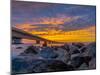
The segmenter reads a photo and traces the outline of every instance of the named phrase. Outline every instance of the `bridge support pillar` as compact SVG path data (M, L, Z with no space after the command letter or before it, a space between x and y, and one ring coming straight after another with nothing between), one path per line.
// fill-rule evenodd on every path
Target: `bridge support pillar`
M40 44L40 41L38 40L36 40L36 44Z
M46 47L47 46L47 42L45 41L44 40L43 46Z

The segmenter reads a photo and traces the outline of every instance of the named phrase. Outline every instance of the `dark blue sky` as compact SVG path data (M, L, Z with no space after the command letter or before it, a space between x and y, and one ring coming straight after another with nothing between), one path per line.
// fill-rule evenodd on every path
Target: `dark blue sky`
M45 30L45 27L49 29L52 28L54 28L58 30L59 29L67 31L67 30L71 30L87 27L92 26L96 24L96 7L94 6L77 5L63 4L48 3L32 2L16 1L12 1L12 14L11 12L12 18L12 26L14 26L20 24L20 25L23 24L28 23L35 26L39 26L38 27L34 29L37 30ZM47 23L48 22L50 23Z

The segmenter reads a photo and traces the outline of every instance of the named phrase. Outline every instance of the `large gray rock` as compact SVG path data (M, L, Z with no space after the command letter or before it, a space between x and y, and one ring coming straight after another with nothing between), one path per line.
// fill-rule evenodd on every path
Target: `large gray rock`
M58 56L57 53L55 53L53 48L48 47L44 47L44 49L43 47L39 54L40 56L46 59L54 59Z
M89 56L83 56L85 57L79 56L75 56L77 57L73 57L71 60L71 65L72 65L76 68L80 67L84 62L87 66L88 68L89 66L89 62L90 62L92 58Z
M89 63L89 69L96 69L96 58L92 58L92 59Z
M76 69L81 70L87 70L88 68L86 64L84 63L78 68Z
M73 43L71 44L79 48L83 47L85 45L82 43Z
M84 56L87 56L96 57L96 43L91 43L89 44L88 44L84 50L85 51L81 54Z
M31 46L24 52L24 56L23 53L18 56L18 58L14 58L12 61L12 72L15 73L21 73L19 74L24 73L24 74L27 73L33 73L48 72L63 71L77 70L90 69L95 69L96 67L96 44L94 43L90 43L90 44L79 47L75 46L77 45L72 45L70 44L65 46L57 47L59 48L55 47L45 47L41 48L41 51L36 51L40 48L31 47ZM35 51L37 52L34 52Z
M30 54L28 53L33 54L37 54L38 52L36 51L40 50L36 47L34 46L30 46L22 53L25 54Z
M62 48L57 48L59 49L54 52L58 54L58 57L56 59L64 62L67 63L70 58L69 53L61 47Z
M30 60L26 61L26 59L23 59L17 58L13 60L12 61L12 73L15 74L19 74L32 73L48 72L62 71L67 71L74 70L73 66L69 65L68 65L65 63L61 61L57 60L50 60L36 59L32 60L28 61Z
M39 59L29 60L27 61L26 59L17 58L13 60L12 61L12 72L18 74L32 73L36 72L34 73L39 72L44 72L45 71L46 72L48 70L47 66L47 62L44 60Z
M71 54L80 53L79 48L73 45L69 45L70 53Z

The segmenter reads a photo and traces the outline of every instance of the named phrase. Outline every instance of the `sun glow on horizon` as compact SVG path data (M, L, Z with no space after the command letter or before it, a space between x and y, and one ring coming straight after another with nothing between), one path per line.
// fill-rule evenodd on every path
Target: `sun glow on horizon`
M92 26L87 28L81 29L70 31L63 31L57 30L59 31L55 30L52 30L52 29L48 31L39 31L41 32L36 31L28 32L33 34L41 37L52 41L63 42L95 42L95 26ZM27 43L28 42L34 42L31 40L25 39L27 40L23 40L23 42Z
M58 34L54 35L56 34L52 35L48 34L49 35L42 35L41 37L45 38L46 39L55 41L64 42L94 42L95 40L95 26L91 27L78 30L70 31L65 32L61 34Z

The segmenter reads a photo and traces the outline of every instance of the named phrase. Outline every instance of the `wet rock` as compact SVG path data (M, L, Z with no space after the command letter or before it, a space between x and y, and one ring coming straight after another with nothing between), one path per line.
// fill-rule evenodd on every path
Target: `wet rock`
M73 66L65 64L64 62L57 60L50 60L36 59L28 61L27 61L24 59L17 58L13 60L12 61L12 70L13 74L20 74L31 73L35 73L48 72L62 71L65 71L74 70Z
M69 58L70 58L69 54L66 50L62 49L62 47L59 48L57 48L59 49L54 52L57 53L58 57L56 59L64 62L68 62Z
M32 69L29 69L33 71L32 72L38 73L43 72L47 72L48 71L47 64L47 60L43 60L38 59L34 60L32 62ZM30 66L31 66L31 65L30 64Z
M80 67L84 62L87 66L88 68L89 66L89 62L91 59L91 57L87 56L83 57L79 56L75 56L77 57L73 57L71 61L71 64L76 68Z
M39 49L33 46L29 46L23 53L29 54L27 53L37 54L38 53L37 50Z
M82 53L84 53L86 50L87 49L86 46L83 47L78 50Z
M42 47L40 51L38 53L39 48L32 46L31 46L24 51L23 53L27 55L23 56L23 54L17 57L20 57L18 58L14 58L12 61L12 70L13 74L20 73L20 74L25 73L23 74L28 73L35 73L48 72L63 71L79 70L91 69L95 69L96 67L96 47L95 43L91 43L87 45L81 44L81 47L79 43L78 42L78 46L75 42L75 44L69 45L69 44L65 46L66 45L59 47ZM40 58L41 56L41 60Z
M69 45L67 44L63 44L65 45L60 47L62 48L68 52L70 51Z
M88 68L86 64L84 63L78 68L76 69L79 70L87 70Z
M74 67L70 65L68 65L61 61L57 60L53 61L51 61L48 66L51 70L52 71L69 71L74 70Z
M77 47L73 45L69 45L70 50L70 54L71 54L75 51L78 51L79 47L78 49Z
M83 47L85 45L82 43L73 43L71 44L79 48Z
M95 43L91 43L86 46L86 50L82 53L83 56L87 56L96 57L96 44Z
M88 56L84 56L86 57L83 57L84 63L86 63L86 64L89 68L89 62L91 61L92 57Z
M89 69L96 69L96 58L92 58L92 59L89 63Z
M30 73L43 72L45 71L46 73L47 69L47 65L45 60L38 59L30 60L26 61L25 59L17 58L13 60L12 61L12 66L13 64L12 68L12 72L16 74L21 74Z
M74 54L80 53L80 51L79 50L75 50L71 53Z
M42 49L39 54L41 57L48 59L52 59L57 57L58 56L54 51L54 49L49 47L46 47Z
M55 47L50 47L53 48L54 50L58 50L58 47L54 46Z
M18 58L14 59L12 61L12 70L13 74L16 73L14 74L21 73L27 73L28 72L27 69L29 67L29 63L26 61L22 59Z
M96 57L96 43L91 43L87 46L88 54L89 55L90 55L94 57Z

